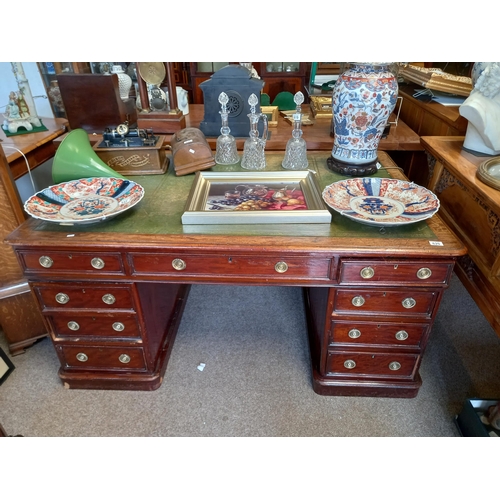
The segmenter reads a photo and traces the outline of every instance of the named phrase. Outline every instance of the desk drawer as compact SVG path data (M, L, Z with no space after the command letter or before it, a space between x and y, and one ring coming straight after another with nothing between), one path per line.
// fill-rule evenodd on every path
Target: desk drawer
M398 261L384 262L352 260L342 260L340 264L340 270L339 283L342 284L396 284L398 285L407 283L413 285L443 285L448 283L453 269L453 262L418 262Z
M356 289L342 289L338 288L335 290L334 305L334 312L339 313L373 314L390 315L420 316L430 318L441 292L435 290L409 289L405 290L397 289L368 289L364 288Z
M91 369L102 370L133 370L137 371L146 369L146 364L143 349L140 347L109 347L103 346L99 347L84 345L57 345L56 350L60 358L63 367L87 370Z
M125 274L122 257L120 253L92 252L76 252L46 251L28 251L20 250L17 253L25 272L44 274L52 274L56 273L61 274L88 273L92 275L112 274L121 275Z
M93 336L111 339L124 338L141 338L139 325L135 314L111 314L107 313L88 316L83 316L77 313L73 314L65 312L47 316L46 317L50 324L54 335L58 338L74 338L89 337Z
M352 320L354 321L332 321L329 336L329 345L336 345L340 344L353 345L382 345L386 346L390 345L399 347L420 348L425 341L429 328L429 323L374 322Z
M327 357L326 372L329 374L341 374L355 377L362 375L386 377L411 378L416 371L419 358L419 354L357 353L337 351L330 351Z
M180 253L151 254L143 253L131 253L133 273L137 275L152 275L206 277L267 277L271 278L315 280L330 281L333 274L331 270L332 259L322 256L294 256L266 255L256 252L255 255L226 254L222 255L184 255Z
M134 302L131 288L127 284L126 286L112 285L98 285L90 283L85 285L75 285L64 282L65 283L53 283L40 285L36 284L32 286L43 308L60 308L71 309L75 308L90 309L134 309Z

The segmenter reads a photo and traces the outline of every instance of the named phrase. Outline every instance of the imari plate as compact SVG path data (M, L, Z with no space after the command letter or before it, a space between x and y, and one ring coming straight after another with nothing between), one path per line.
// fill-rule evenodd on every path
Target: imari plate
M327 205L341 214L353 220L367 225L388 227L409 224L430 218L438 211L440 204L435 194L429 190L412 182L385 178L352 178L336 182L326 187L323 192L322 196Z
M137 204L144 197L144 188L131 180L120 178L93 177L70 181L47 187L29 198L24 205L25 211L34 218L65 225L85 224L94 223L109 219L127 210Z

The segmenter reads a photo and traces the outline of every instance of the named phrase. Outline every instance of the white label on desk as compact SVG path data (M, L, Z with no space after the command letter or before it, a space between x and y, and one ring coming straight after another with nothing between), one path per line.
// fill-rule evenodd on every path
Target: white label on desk
M191 149L189 149L189 152L192 154L196 153L195 152L195 150Z
M444 244L442 242L438 241L429 241L430 245L433 246L444 246Z

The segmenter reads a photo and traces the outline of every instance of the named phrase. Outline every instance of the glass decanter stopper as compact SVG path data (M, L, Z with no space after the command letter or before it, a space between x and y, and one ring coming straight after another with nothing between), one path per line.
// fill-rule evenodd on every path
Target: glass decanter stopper
M268 124L267 115L260 113L256 113L256 106L259 101L255 94L251 94L248 100L248 104L250 105L250 114L247 115L250 121L250 127L249 138L245 140L243 155L241 163L241 167L250 170L261 170L265 169L266 163L264 152L267 138L268 128ZM262 137L259 138L258 123L261 118L264 123L264 127Z
M228 125L228 118L227 103L229 102L229 98L225 92L221 92L219 96L218 100L221 105L221 109L220 113L222 122L222 126L220 130L221 134L218 138L216 144L215 163L223 165L232 165L239 162L239 156L237 152L237 148L235 138L230 133L230 129Z
M306 141L302 138L301 121L302 119L301 106L304 101L304 95L299 91L294 96L294 101L296 105L296 111L293 115L294 123L294 128L292 132L292 138L288 140L286 148L285 157L281 164L283 168L291 170L302 170L307 169L308 165L307 154L307 146Z

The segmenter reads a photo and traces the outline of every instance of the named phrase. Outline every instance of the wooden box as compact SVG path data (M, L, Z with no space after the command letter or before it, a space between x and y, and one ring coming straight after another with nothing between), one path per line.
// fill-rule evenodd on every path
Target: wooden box
M126 147L99 147L99 142L94 145L93 148L97 155L111 168L124 176L131 175L162 174L166 172L169 164L169 159L166 154L165 135L158 135L158 140L154 146Z
M210 168L215 165L214 157L210 147L207 142L204 133L195 127L188 127L174 134L171 140L172 156L176 175L179 176Z

